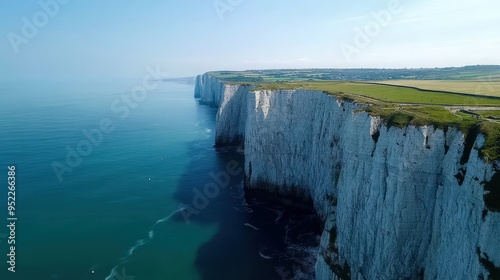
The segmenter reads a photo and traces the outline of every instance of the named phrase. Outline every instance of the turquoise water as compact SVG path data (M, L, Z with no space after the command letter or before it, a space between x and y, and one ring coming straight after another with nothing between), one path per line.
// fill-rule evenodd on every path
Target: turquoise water
M187 205L192 207L195 189L202 192L207 184L215 182L210 173L227 172L228 161L238 168L243 166L242 156L233 150L217 151L213 147L216 110L198 104L193 97L193 86L177 84L162 84L156 89L149 91L147 97L134 108L129 108L129 115L121 120L122 113L112 109L112 104L136 85L133 80L110 83L52 83L5 84L0 87L2 102L0 106L0 162L6 181L8 165L16 165L16 273L7 272L7 241L2 234L8 234L5 226L0 227L0 279L136 279L291 279L297 272L310 276L318 230L312 215L297 214L292 211L254 201L244 201L242 187L242 173L231 175L227 187L219 188L198 213L189 217L189 224L184 218ZM113 125L114 130L96 138L98 145L80 146L81 162L67 161L68 149L77 151L81 141L88 140L82 130L98 129L103 118ZM0 194L0 222L7 224L7 187ZM53 167L54 162L71 170L58 177Z

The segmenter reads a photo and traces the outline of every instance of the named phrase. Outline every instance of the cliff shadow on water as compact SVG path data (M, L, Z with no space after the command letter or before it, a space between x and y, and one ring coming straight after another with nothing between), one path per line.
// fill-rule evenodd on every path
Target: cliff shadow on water
M194 265L203 280L246 279L300 279L314 279L314 265L316 258L320 232L319 224L314 213L306 212L262 202L255 199L245 199L243 187L244 175L244 164L243 155L233 148L213 148L214 140L213 136L202 141L194 141L188 144L190 162L185 173L179 181L175 195L175 199L185 206L185 210L172 218L179 223L186 223L186 219L191 223L203 226L217 226L217 231L209 240L199 247ZM215 110L210 110L210 123L215 124Z

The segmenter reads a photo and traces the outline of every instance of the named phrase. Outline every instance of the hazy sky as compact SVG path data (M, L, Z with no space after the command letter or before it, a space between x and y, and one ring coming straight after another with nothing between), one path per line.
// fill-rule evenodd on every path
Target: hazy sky
M31 79L134 77L143 75L145 67L158 65L173 76L190 76L208 71L225 69L234 70L273 68L406 67L436 67L478 64L500 64L500 0L402 0L398 1L376 0L343 1L325 0L223 0L131 1L65 0L17 1L11 0L0 3L0 74L2 79L33 78ZM39 3L49 3L48 8Z

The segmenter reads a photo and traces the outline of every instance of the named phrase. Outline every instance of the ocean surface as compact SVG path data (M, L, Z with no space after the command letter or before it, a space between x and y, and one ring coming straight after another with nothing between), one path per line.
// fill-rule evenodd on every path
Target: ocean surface
M199 104L193 97L193 85L162 83L139 101L123 101L140 81L114 81L110 82L40 82L0 84L0 177L4 184L0 191L0 279L44 280L55 279L161 280L172 279L186 280L285 279L312 279L320 228L314 214L297 212L243 197L243 159L240 151L229 149L216 150L213 146L216 110ZM16 165L15 238L16 253L15 273L8 271L8 246L7 173L9 165Z

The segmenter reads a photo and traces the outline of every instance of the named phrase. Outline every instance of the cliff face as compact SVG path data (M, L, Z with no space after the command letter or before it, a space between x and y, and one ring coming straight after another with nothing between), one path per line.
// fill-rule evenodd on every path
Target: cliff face
M248 192L262 192L271 197L282 198L282 202L289 202L288 196L312 202L318 214L325 222L316 269L316 279L419 279L473 279L498 277L500 262L500 214L495 206L485 204L485 185L497 195L500 185L493 186L492 177L498 176L500 168L497 163L486 163L480 156L478 151L484 141L483 135L465 138L461 132L449 127L446 132L433 126L396 128L385 126L380 119L357 110L365 105L339 100L322 92L301 90L251 91L250 86L227 85L207 74L198 77L195 94L202 102L218 107L216 145L245 145L246 188Z

